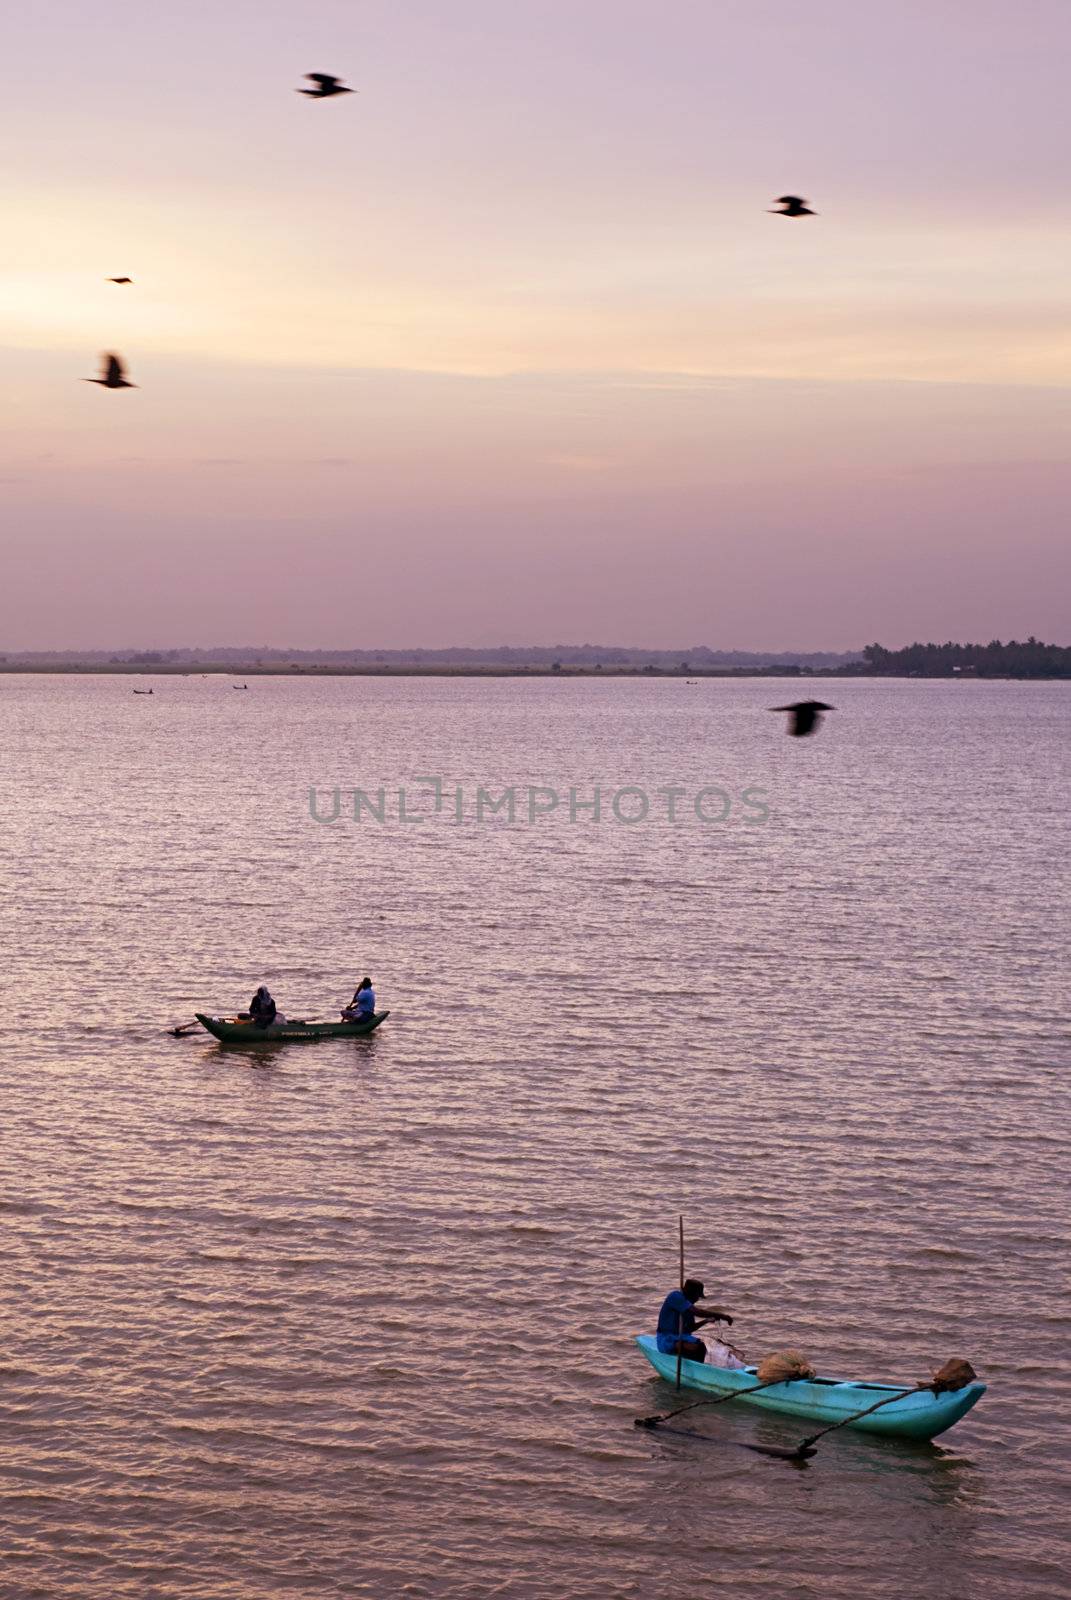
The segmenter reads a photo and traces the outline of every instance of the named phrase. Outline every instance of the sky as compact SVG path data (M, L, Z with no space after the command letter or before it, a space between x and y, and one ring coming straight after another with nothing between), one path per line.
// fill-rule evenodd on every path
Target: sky
M1031 635L1070 644L1071 541L1066 536L1071 408L1071 218L1066 203L1067 0L899 0L895 8L832 0L415 0L403 6L354 0L188 0L180 9L116 0L42 0L8 20L0 120L8 161L0 276L0 650L242 644L337 648L576 642L798 650ZM336 72L359 93L316 104L294 93L306 71ZM106 349L122 353L138 389L113 393L88 383ZM803 194L819 215L788 221L766 210L783 193Z

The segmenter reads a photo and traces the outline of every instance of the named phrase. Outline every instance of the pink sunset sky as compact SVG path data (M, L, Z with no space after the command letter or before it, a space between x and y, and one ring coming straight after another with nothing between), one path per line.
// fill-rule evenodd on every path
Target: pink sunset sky
M228 643L369 647L574 641L810 649L1033 634L1067 644L1071 230L1067 194L1066 76L1071 16L1066 0L702 0L408 0L408 4L230 0L157 8L130 0L43 0L8 21L1 111L9 160L0 272L3 545L0 650ZM121 351L139 388L114 394L86 383L104 350ZM361 92L319 105L293 93L307 71L335 72ZM765 210L783 192L804 194L820 215L789 222Z

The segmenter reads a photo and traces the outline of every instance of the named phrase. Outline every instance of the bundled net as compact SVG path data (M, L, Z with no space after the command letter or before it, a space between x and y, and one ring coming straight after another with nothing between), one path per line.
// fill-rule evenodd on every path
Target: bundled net
M817 1375L800 1352L789 1349L775 1352L764 1358L758 1367L756 1375L760 1383L771 1383L801 1379L811 1379Z
M961 1359L955 1358L949 1360L933 1373L931 1382L919 1387L930 1388L935 1395L945 1392L954 1392L976 1380L977 1375L970 1363Z

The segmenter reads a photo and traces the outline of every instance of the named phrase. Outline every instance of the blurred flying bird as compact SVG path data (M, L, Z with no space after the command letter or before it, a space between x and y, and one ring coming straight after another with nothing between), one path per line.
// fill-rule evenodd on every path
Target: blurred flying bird
M769 709L779 712L786 712L791 715L787 732L792 736L799 737L809 735L814 732L821 721L821 713L836 708L815 700L804 701Z
M792 217L816 214L807 205L803 198L791 195L786 195L778 198L775 209L771 209L770 214L777 214Z
M316 89L300 89L295 92L311 98L326 98L355 91L341 84L340 80L336 76L320 73L304 74L307 80L318 85Z
M108 353L102 357L102 376L98 378L87 379L81 380L95 383L110 389L132 388L137 386L128 381L122 361L117 355Z
M121 276L119 277L111 277L107 279L108 282L120 285L128 285L133 284L133 280L127 276Z

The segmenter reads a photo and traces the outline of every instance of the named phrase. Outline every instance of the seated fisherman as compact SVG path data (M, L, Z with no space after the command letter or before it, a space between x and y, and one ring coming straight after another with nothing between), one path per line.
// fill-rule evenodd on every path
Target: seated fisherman
M249 1015L257 1026L263 1028L269 1027L277 1018L277 1008L274 1000L265 985L260 985L254 995L249 1007Z
M373 1019L375 1008L376 998L370 977L365 977L355 992L351 1001L341 1014L343 1020L350 1022L367 1022Z
M702 1340L694 1336L696 1327L705 1323L723 1321L731 1325L733 1318L719 1307L696 1311L696 1303L704 1297L704 1285L697 1280L688 1278L681 1288L673 1291L667 1296L660 1310L656 1333L657 1348L664 1354L676 1355L680 1345L680 1353L686 1359L704 1361L707 1353L706 1346Z

